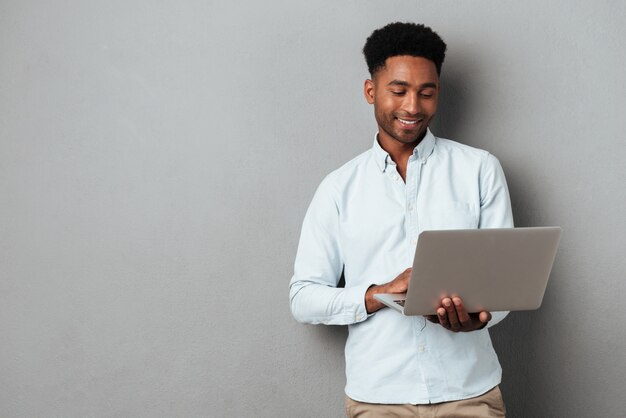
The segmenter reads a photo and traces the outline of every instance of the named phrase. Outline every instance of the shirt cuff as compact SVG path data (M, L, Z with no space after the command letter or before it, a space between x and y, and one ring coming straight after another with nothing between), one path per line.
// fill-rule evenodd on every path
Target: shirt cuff
M372 284L367 284L346 288L345 289L345 301L347 302L347 306L351 306L354 323L358 323L365 320L375 314L368 314L366 309L365 300L365 295L367 291Z

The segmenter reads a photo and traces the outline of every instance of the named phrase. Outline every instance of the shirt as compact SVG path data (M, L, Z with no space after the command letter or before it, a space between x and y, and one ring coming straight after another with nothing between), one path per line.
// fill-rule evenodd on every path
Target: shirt
M370 285L388 283L412 264L419 233L424 230L511 227L513 223L509 195L503 171L497 159L488 152L435 136L428 130L408 161L405 184L392 159L375 138L373 147L328 175L318 187L304 219L290 287L290 307L297 321L314 324L348 325L349 333L345 349L347 383L345 389L347 395L357 401L390 404L426 404L470 398L484 393L500 383L501 368L491 342L488 328L503 319L507 312L494 312L487 328L471 332L454 333L419 316L405 316L386 307L371 315L367 315L364 298ZM343 271L345 288L337 287Z

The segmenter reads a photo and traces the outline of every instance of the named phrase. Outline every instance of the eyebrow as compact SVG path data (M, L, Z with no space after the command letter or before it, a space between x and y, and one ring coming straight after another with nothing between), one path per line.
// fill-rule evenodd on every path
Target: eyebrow
M410 85L408 82L400 80L392 80L386 85L390 86L392 85L396 86L400 86L409 87ZM428 82L430 83L425 83L420 85L419 87L422 88L437 88L437 84L436 83Z

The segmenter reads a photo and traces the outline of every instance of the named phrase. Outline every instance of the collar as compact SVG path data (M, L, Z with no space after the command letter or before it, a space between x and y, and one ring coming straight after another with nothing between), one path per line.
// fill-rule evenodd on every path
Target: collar
M436 141L436 137L432 133L428 127L424 137L414 149L413 153L413 157L419 159L424 163L429 157L433 153ZM385 172L388 165L393 162L390 156L380 145L378 141L378 132L377 132L374 139L374 143L372 149L374 159L377 165L382 172Z

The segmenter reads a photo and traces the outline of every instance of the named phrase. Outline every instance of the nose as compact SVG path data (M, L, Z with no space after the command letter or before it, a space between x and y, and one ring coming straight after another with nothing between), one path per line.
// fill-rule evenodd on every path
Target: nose
M417 93L410 93L405 95L404 100L402 106L402 110L410 115L414 115L419 113L420 108L419 97Z

